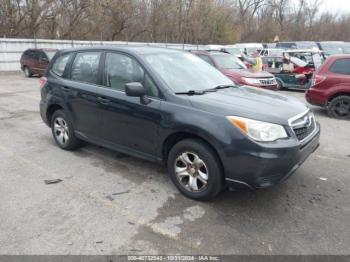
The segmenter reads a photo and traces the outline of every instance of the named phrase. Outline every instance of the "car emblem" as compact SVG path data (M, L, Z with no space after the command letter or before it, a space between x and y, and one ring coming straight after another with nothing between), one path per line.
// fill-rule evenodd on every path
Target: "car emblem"
M311 126L312 122L312 117L308 115L309 116L305 116L304 118L305 126L307 127Z

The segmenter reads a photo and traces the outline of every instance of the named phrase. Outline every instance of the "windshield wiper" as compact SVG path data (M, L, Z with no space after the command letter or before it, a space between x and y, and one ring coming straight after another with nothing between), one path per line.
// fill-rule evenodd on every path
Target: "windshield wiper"
M177 92L174 94L178 94L195 95L202 95L208 92L214 92L221 89L229 88L234 87L238 87L236 86L231 84L229 85L219 85L213 88L201 90L191 90L184 92Z
M218 90L223 89L234 87L238 87L235 85L229 84L231 85L219 85L213 88L204 90L205 91L214 91Z
M180 95L184 95L182 94L187 95L202 95L206 92L205 91L199 90L188 90L190 91L182 92L177 92L174 94Z

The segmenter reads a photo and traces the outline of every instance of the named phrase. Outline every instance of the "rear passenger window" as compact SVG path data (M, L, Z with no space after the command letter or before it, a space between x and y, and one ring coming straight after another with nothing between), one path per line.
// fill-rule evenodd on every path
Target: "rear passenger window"
M83 53L77 53L76 57L75 57L71 72L71 79L77 81L95 84L97 84L98 80L98 74L99 62L101 54L100 52L87 52Z
M334 73L341 74L350 75L350 59L337 59L333 64L330 69L330 71Z
M71 53L67 54L65 54L57 58L54 63L52 67L52 71L57 75L59 76L63 76L64 71L67 64L71 55Z

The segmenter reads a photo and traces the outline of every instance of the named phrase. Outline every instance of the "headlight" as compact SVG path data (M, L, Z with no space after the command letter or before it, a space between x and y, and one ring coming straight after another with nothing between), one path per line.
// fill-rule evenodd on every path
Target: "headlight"
M260 84L260 80L255 78L248 78L242 77L242 79L245 83L250 84Z
M250 119L241 117L231 116L227 116L227 119L236 127L240 129L240 131L251 138L256 141L263 142L270 142L278 140L278 139L287 138L288 136L283 126L276 124L265 122Z

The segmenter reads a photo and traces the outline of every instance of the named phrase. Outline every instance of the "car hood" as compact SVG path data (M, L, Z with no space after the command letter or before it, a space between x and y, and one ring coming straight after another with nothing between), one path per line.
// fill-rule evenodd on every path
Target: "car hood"
M258 71L246 69L231 69L229 70L225 69L227 70L222 70L223 73L227 75L236 75L238 74L243 77L252 78L270 78L274 77L273 75L267 72L263 71Z
M220 114L226 116L238 116L273 123L284 125L288 125L288 119L289 119L308 110L308 107L303 103L292 97L282 95L274 91L270 91L248 86L240 86L242 87L231 88L219 90L215 92L210 92L200 95L189 96L190 101L195 108L215 114Z

